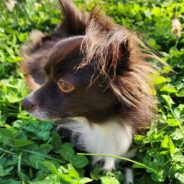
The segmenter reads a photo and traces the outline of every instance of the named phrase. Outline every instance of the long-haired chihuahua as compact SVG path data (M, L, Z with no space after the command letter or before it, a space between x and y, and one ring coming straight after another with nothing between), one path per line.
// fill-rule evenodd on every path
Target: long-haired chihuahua
M108 17L94 9L91 13L83 13L69 0L60 0L62 11L64 15L64 19L61 24L57 26L53 32L48 34L37 31L33 31L30 36L30 41L22 47L22 55L24 59L22 63L22 69L27 80L28 86L33 92L23 100L23 108L32 115L40 119L44 119L63 120L59 127L71 132L71 140L75 143L78 148L90 153L103 154L108 154L120 156L126 156L131 145L134 133L143 126L148 126L153 118L155 113L155 97L152 92L154 88L152 78L153 68L149 61L157 57L141 40L135 33L123 27L116 24ZM93 157L93 162L103 161L103 168L107 170L113 169L117 160L115 158L99 156L100 157Z

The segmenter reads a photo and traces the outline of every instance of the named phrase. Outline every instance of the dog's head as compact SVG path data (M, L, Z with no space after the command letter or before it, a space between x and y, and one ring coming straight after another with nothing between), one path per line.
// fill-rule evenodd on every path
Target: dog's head
M58 118L79 116L83 116L91 118L95 115L99 118L104 114L108 115L112 111L110 110L116 101L113 94L111 90L107 89L108 85L106 80L105 82L102 77L98 76L95 71L93 64L86 65L85 67L79 68L83 57L84 57L80 50L80 48L84 38L84 36L74 36L69 38L63 39L56 44L52 50L49 59L48 63L45 65L44 69L47 76L47 80L44 85L34 92L28 97L23 101L24 106L30 113L39 118ZM97 77L94 83L93 82L93 77Z
M41 75L44 79L38 89L31 93L28 97L23 100L23 105L26 110L36 117L43 119L58 119L62 118L82 116L94 122L102 122L109 118L115 117L122 118L131 123L138 124L143 124L148 123L152 119L155 106L155 98L152 92L152 87L150 75L153 71L152 67L145 60L156 57L140 40L134 33L126 29L115 24L107 17L94 10L92 13L83 14L75 7L73 3L67 0L61 0L61 3L65 17L63 23L59 25L55 31L49 35L41 37L37 43L29 50L29 67L35 70L41 66ZM45 58L42 64L38 64L43 58ZM36 82L36 77L32 79Z

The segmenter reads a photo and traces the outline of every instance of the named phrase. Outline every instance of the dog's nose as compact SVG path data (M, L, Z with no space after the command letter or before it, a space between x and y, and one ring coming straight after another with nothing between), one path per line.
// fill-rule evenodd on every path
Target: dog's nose
M27 111L33 111L35 107L35 104L26 98L24 100L23 98L22 104L22 108Z

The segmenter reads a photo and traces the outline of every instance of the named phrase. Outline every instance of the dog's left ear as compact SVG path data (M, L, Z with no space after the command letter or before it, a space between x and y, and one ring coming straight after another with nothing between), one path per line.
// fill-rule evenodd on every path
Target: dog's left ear
M60 6L61 4L61 9L64 16L64 19L61 24L58 28L57 30L59 33L59 31L63 32L63 30L65 31L67 35L80 35L85 33L86 23L86 22L88 15L87 13L85 14L80 11L71 0L59 0Z
M117 43L115 42L110 44L108 50L108 68L109 72L111 72L116 75L120 74L122 71L127 69L129 65L129 45L128 40L126 40L121 43Z

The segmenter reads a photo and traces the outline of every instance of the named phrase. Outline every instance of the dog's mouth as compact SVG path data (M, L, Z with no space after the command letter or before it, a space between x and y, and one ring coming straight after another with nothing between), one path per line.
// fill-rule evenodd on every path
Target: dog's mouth
M71 112L66 112L64 113L63 113L58 116L54 117L54 116L49 119L56 120L61 120L74 117L76 116Z
M56 121L61 120L67 118L74 117L73 113L72 112L68 112L62 113L58 115L54 113L49 113L49 112L38 109L34 109L36 110L29 112L28 110L27 112L36 118L40 120L51 120Z

